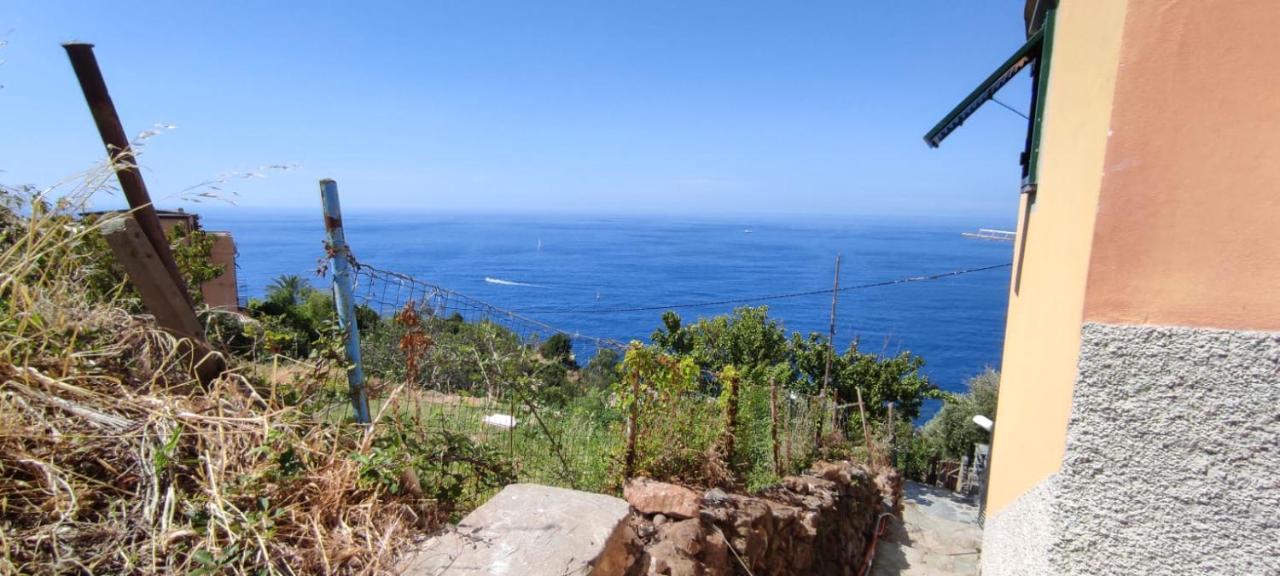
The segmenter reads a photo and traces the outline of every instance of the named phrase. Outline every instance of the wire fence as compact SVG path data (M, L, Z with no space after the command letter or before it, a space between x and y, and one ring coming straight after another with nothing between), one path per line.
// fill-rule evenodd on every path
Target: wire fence
M595 358L601 351L609 350L597 371L611 370L627 347L621 342L562 329L411 276L356 263L354 293L362 328L361 347L375 414L388 393L404 382L410 385L401 392L423 422L453 434L459 434L496 453L513 467L517 480L580 488L603 489L614 469L613 456L620 445L619 418L607 403L607 390L586 390L609 379L587 382L577 359ZM547 348L555 337L570 344L565 356L556 356Z
M668 456L693 444L704 454L727 436L731 444L725 460L748 458L747 474L777 477L795 471L830 445L864 446L871 457L874 442L858 412L858 404L839 404L828 394L804 395L757 381L741 390L731 410L724 408L723 387L710 372L697 375L700 384L673 397L659 387L636 390L620 382L618 364L628 347L617 340L571 331L477 299L409 275L355 262L354 294L361 331L361 353L369 381L372 409L377 414L390 390L399 390L421 423L464 437L510 464L517 480L599 491L615 488L640 449ZM818 291L763 296L750 301L923 282L1007 267L1001 264ZM626 311L670 309L681 305L630 308ZM631 405L651 411L637 418ZM562 313L571 309L546 308L541 312ZM746 303L736 298L723 303Z
M520 338L525 344L536 345L556 334L565 334L573 343L573 347L578 356L589 358L602 348L624 351L626 344L616 340L588 335L560 328L525 316L518 312L498 307L443 287L402 273L381 269L370 265L357 263L355 285L357 302L383 316L389 317L402 310L411 302L423 314L436 318L456 318L468 323L486 322L501 326Z
M466 438L497 453L513 467L517 480L604 491L618 484L631 434L629 419L612 385L618 381L617 365L628 347L616 340L569 331L408 275L356 263L354 289L361 329L361 352L369 383L372 410L376 415L392 390L400 389L401 406L408 406L423 423ZM816 445L823 422L831 430L838 408L820 400L766 387L744 392L739 428L760 461L771 463L766 473L783 472L806 464ZM634 432L660 451L665 443L683 440L692 419L705 444L715 439L726 426L714 394L697 391L655 409L672 412L666 417L645 419L646 425ZM571 343L572 356L557 356L564 350L546 349L554 336ZM594 360L579 366L577 358Z

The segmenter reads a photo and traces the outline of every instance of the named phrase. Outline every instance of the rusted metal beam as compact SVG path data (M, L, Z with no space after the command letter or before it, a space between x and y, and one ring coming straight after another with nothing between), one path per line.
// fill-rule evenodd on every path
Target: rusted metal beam
M168 242L137 164L128 139L109 93L94 53L92 43L71 43L63 44L110 159L123 192L131 207L134 219L158 256L165 273L176 287L189 308L194 306L184 280L171 253ZM196 334L203 340L203 330Z

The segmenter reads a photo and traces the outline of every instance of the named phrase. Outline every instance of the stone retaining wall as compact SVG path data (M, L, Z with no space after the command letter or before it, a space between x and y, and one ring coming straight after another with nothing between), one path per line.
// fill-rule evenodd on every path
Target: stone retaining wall
M641 479L630 481L624 495L635 511L631 526L638 538L636 560L630 575L684 575L703 574L708 576L748 574L795 575L856 575L861 567L869 537L885 496L892 501L901 484L893 474L875 477L863 466L847 462L827 463L822 461L805 474L785 478L780 485L755 495L731 494L715 488L700 494L687 488Z
M453 527L420 544L403 561L398 571L407 576L446 576L478 574L537 576L603 576L856 575L862 565L868 540L884 500L895 503L902 486L894 472L874 477L866 467L848 462L817 463L807 474L785 478L778 486L753 495L727 493L719 489L701 491L642 478L632 480L624 487L625 501L611 496L526 484L511 485Z

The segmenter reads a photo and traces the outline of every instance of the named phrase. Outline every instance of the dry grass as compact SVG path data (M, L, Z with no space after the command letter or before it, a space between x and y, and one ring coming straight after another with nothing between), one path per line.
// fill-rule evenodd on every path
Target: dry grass
M381 573L390 571L396 554L412 535L441 521L433 502L387 482L370 481L370 470L354 455L367 454L388 425L364 429L323 417L310 407L331 404L333 391L342 387L340 368L323 364L263 379L260 366L230 371L205 390L197 382L175 339L142 316L130 315L117 290L94 294L86 281L103 262L90 261L85 246L92 232L73 219L90 195L106 187L111 170L99 169L49 190L5 189L0 232L0 573L64 574L69 573L151 574L158 573Z

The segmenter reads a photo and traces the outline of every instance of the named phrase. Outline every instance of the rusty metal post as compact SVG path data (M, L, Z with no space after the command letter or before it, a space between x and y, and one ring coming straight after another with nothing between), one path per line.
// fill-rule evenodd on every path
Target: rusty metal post
M171 253L168 242L131 149L130 144L107 88L93 51L93 45L86 43L67 43L63 44L101 137L122 190L132 210L133 215L142 232L152 245L167 273L189 306L194 306L184 281ZM196 335L203 338L203 331Z
M326 238L326 246L333 272L333 294L340 327L344 330L346 355L351 367L348 371L349 390L357 423L368 425L371 421L361 357L359 334L354 298L351 265L352 259L349 248L345 240L337 185L333 179L324 179L320 181Z

